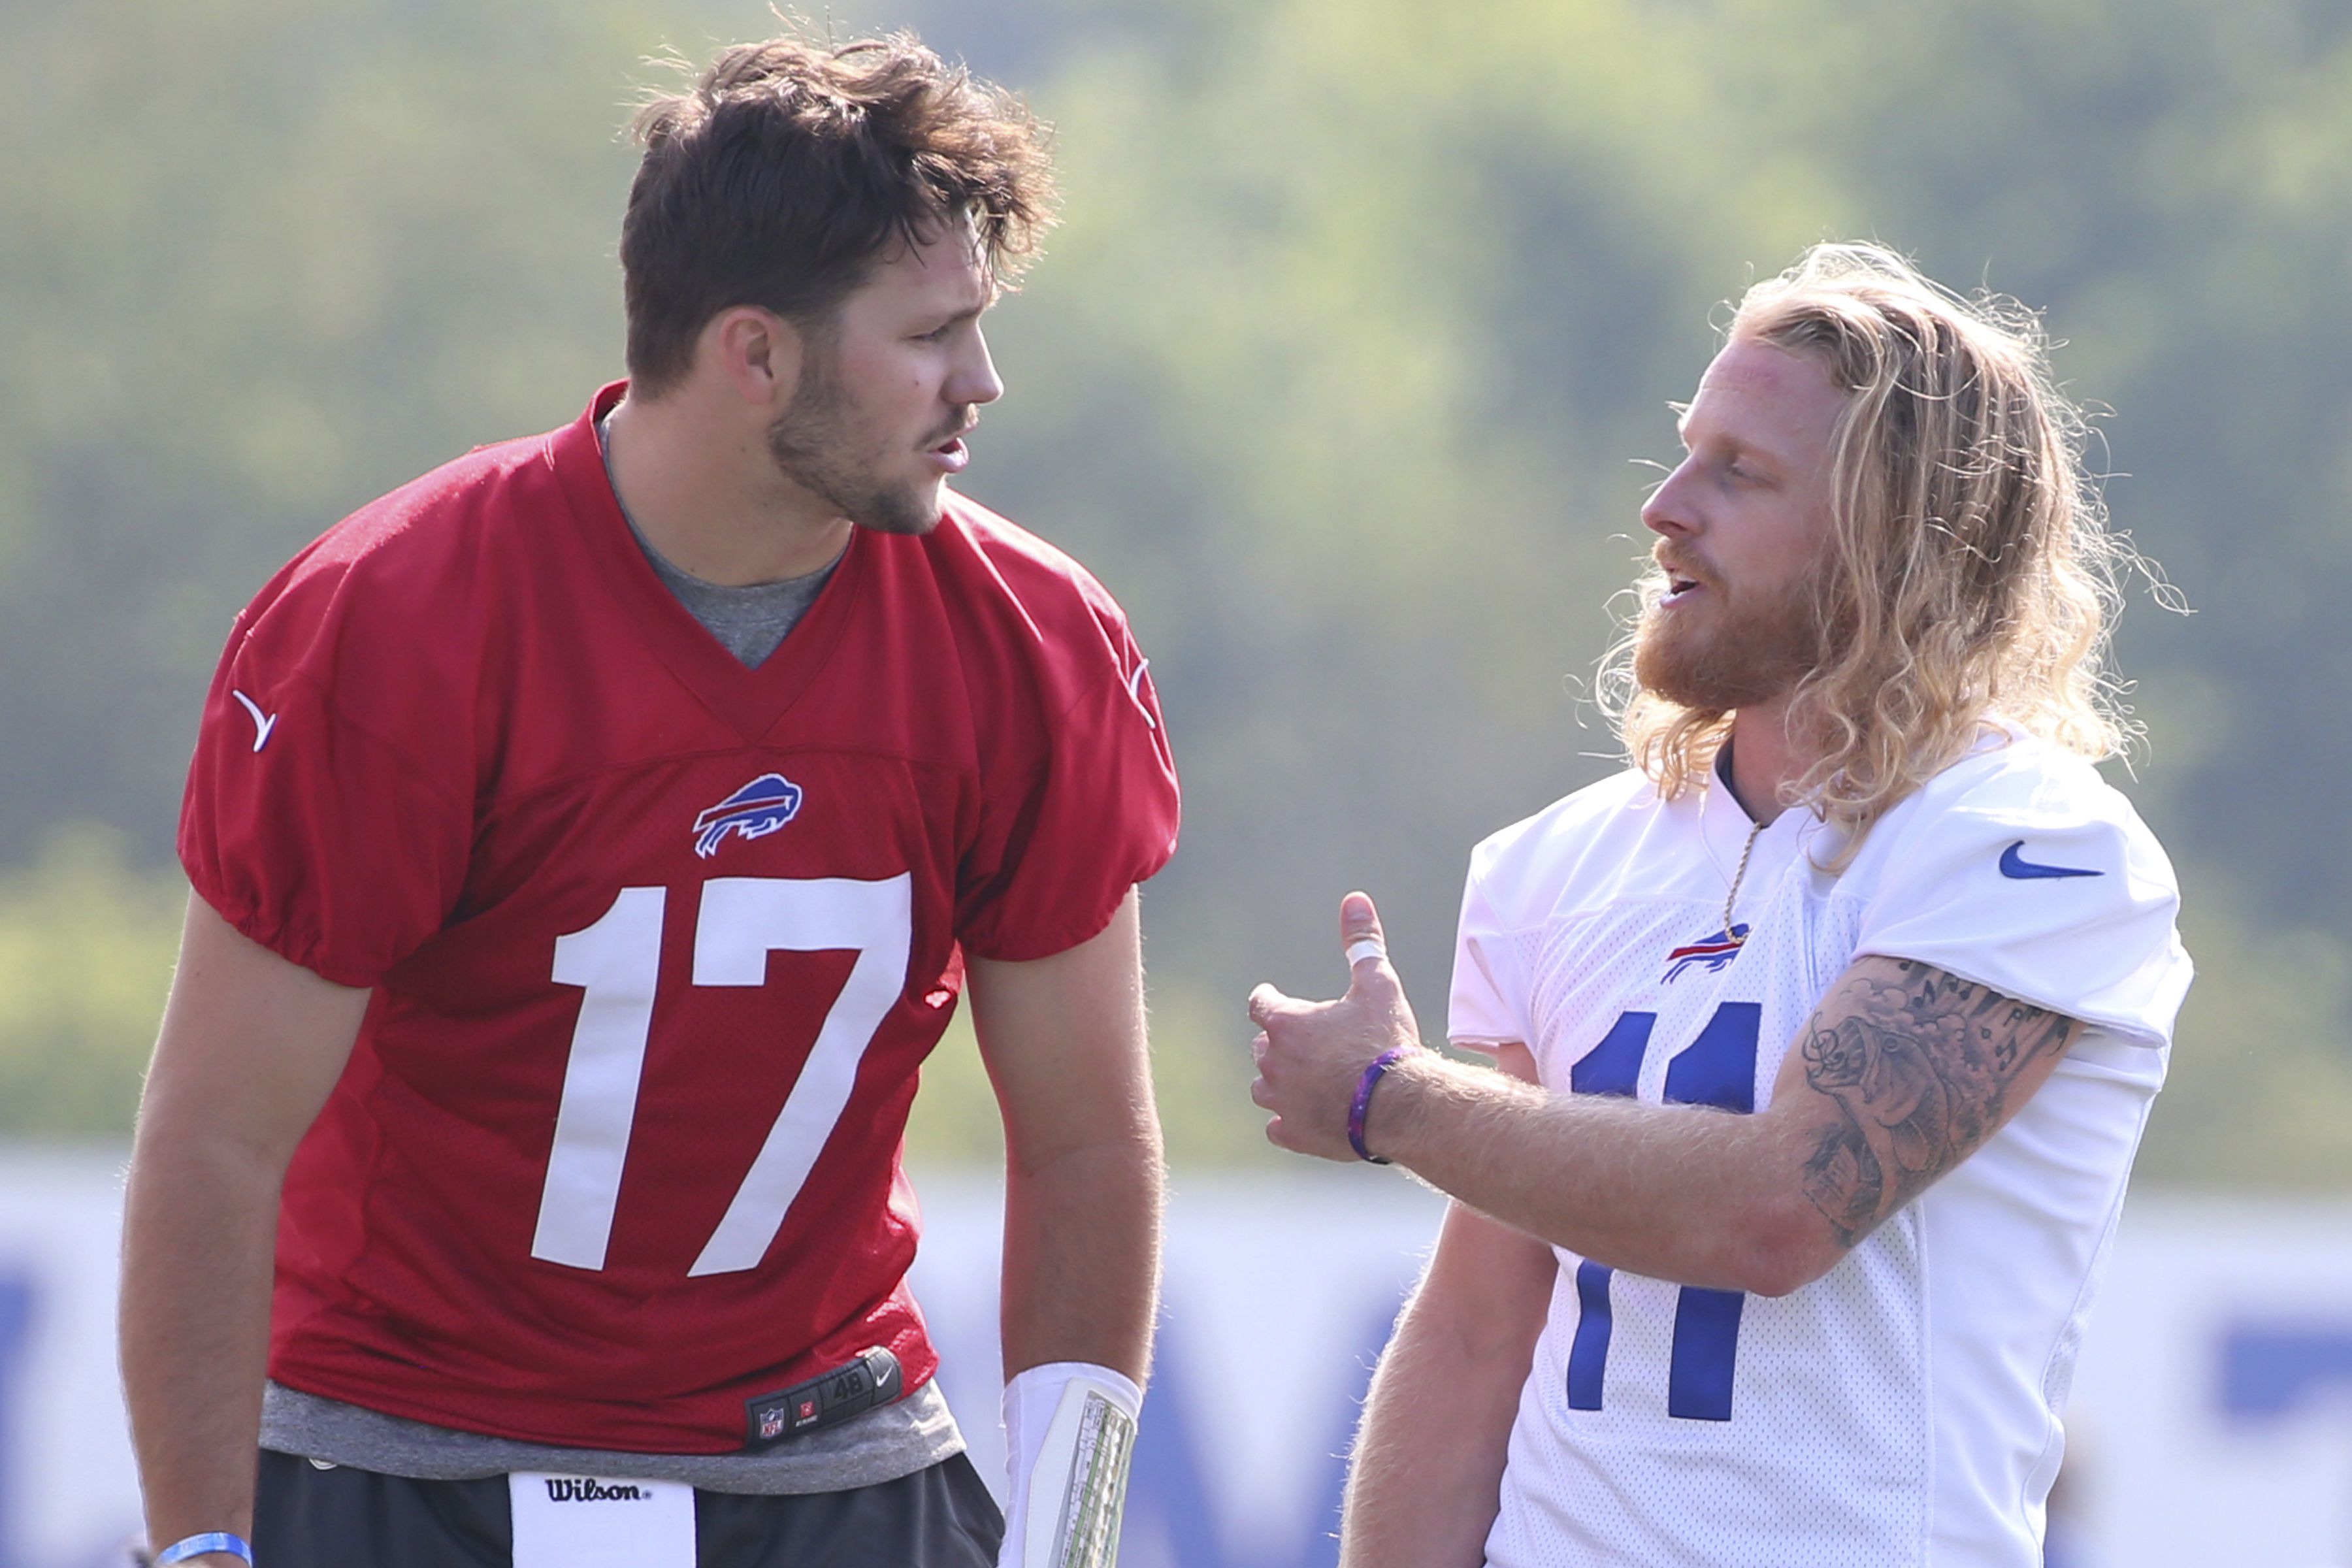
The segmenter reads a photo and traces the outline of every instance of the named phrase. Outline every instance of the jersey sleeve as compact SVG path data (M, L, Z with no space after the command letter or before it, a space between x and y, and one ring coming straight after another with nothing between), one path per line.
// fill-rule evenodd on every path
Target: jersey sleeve
M1045 719L1044 746L1012 792L983 802L981 839L968 858L958 909L958 938L974 956L1012 962L1042 958L1084 942L1105 929L1131 888L1160 870L1174 851L1180 816L1178 781L1162 719L1144 659L1121 622L1101 627L1108 642L1099 667L1063 710Z
M340 595L313 584L280 593L276 583L239 617L209 691L182 808L179 853L194 891L248 939L338 984L368 987L439 930L461 893L472 833L469 705L438 706L414 686L419 664L347 619ZM437 736L428 748L405 730Z
M1488 849L1483 846L1473 860L1463 900L1448 1010L1447 1038L1454 1045L1482 1049L1527 1041L1528 1032L1527 980L1515 933L1507 928L1494 908L1483 875Z
M1855 956L1880 955L1930 963L2016 1000L2076 1018L2130 1042L2158 1048L2167 1044L2191 972L2175 929L2178 885L2164 852L2122 796L2083 766L2080 780L2020 781L2014 770L1999 771L1936 810L1922 813L1891 845L1881 881L1864 909Z

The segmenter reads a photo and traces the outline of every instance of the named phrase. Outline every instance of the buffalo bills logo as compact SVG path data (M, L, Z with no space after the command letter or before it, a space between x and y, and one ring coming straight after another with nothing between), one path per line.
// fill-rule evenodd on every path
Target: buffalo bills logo
M778 773L771 773L754 779L715 805L701 812L694 821L697 856L710 858L731 833L747 840L756 839L778 830L794 818L803 802L803 789Z
M1674 949L1667 956L1667 968L1660 984L1670 984L1693 966L1704 967L1709 973L1719 973L1739 951L1751 929L1747 924L1734 924L1726 931L1718 931L1696 942Z

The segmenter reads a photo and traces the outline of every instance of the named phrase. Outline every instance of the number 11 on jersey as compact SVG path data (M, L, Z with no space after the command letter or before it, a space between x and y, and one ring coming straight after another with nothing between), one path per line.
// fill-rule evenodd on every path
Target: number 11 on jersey
M750 1269L762 1258L852 1095L859 1064L902 991L911 947L911 876L884 879L723 878L703 883L695 934L692 982L697 986L761 986L771 952L854 951L857 956L762 1147L688 1274L696 1277ZM583 992L567 1064L531 1254L544 1260L593 1271L604 1267L656 1003L667 889L625 888L596 923L557 939L551 979Z
M1746 1298L1739 1292L1685 1286L1678 1293L1668 1373L1668 1415L1677 1419L1730 1420L1739 1327ZM1762 1008L1753 1002L1723 1002L1694 1042L1668 1063L1663 1098L1666 1103L1702 1105L1745 1114L1751 1112ZM1579 1264L1574 1282L1580 1310L1565 1374L1570 1408L1594 1412L1603 1407L1603 1388L1613 1321L1611 1296L1612 1268L1588 1260ZM1605 1037L1570 1068L1570 1086L1573 1092L1632 1097L1650 1045L1655 1013L1633 1010L1621 1015Z

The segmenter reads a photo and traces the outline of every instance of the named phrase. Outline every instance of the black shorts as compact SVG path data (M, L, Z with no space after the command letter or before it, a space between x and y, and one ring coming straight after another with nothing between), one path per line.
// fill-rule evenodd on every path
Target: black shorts
M841 1491L792 1496L752 1496L696 1491L697 1568L993 1568L1003 1531L1003 1515L966 1458L961 1454L898 1479ZM308 1460L265 1450L261 1456L253 1541L257 1568L510 1568L509 1488L506 1478L456 1481L414 1480L343 1467L320 1468Z

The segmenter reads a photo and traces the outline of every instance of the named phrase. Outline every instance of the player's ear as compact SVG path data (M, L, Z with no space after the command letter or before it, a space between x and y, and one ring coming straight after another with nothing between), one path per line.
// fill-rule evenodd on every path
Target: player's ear
M714 315L705 326L697 342L696 365L746 402L777 412L789 404L797 389L806 353L804 332L784 318L757 306L733 306Z

